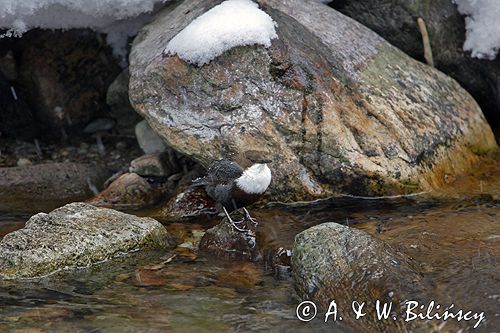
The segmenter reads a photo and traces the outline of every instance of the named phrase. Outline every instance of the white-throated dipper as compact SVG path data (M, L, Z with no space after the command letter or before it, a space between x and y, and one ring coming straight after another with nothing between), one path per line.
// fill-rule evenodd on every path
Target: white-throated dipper
M206 176L193 181L193 186L204 186L207 194L220 204L230 223L239 231L245 230L235 225L244 221L234 222L228 213L243 207L245 215L252 223L256 224L256 221L250 215L245 207L259 200L269 186L271 181L271 171L266 164L271 162L265 151L249 150L235 156L234 161L226 158L215 162L208 168Z

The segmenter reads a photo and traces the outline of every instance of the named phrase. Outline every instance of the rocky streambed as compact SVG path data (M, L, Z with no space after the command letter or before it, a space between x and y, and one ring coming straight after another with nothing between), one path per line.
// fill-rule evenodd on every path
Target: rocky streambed
M60 271L40 279L4 280L0 281L0 296L2 303L0 326L3 331L38 328L43 332L100 330L108 332L187 331L207 332L216 329L223 332L278 332L289 330L300 332L336 330L342 332L384 330L398 332L404 329L425 332L436 324L414 319L410 325L386 326L374 318L374 302L378 299L397 303L408 298L427 304L433 300L443 306L454 304L455 308L484 313L485 319L476 331L488 332L498 325L498 302L496 293L498 280L498 244L500 209L498 201L465 201L450 203L412 199L384 200L373 203L358 199L340 199L341 205L320 205L290 209L262 209L253 211L261 223L257 231L257 254L252 261L215 257L197 247L208 225L176 223L165 225L178 246L131 253L89 266ZM318 307L317 318L306 324L296 318L296 307L304 298L314 301ZM344 321L323 320L331 300L336 300ZM448 322L440 331L469 330L477 321ZM366 302L366 317L356 321L350 307L353 300ZM286 250L293 250L294 256L285 261ZM22 224L11 224L4 226L11 231ZM276 257L277 252L285 255Z
M45 32L33 30L20 40L0 40L0 265L0 332L324 332L422 332L493 331L499 326L500 234L500 156L494 136L498 63L471 59L456 49L464 37L457 27L464 26L451 4L439 2L416 8L404 0L391 2L395 13L385 13L385 1L332 4L339 12L316 1L258 1L257 10L274 22L276 36L265 45L246 45L230 48L201 67L165 49L166 45L197 18L221 3L217 1L186 0L167 3L137 36L131 45L129 67L121 70L98 34L87 30ZM260 224L245 233L235 231L215 210L215 202L201 189L188 186L213 161L251 148L265 150L272 160L273 181L262 201L249 208ZM418 61L420 46L409 28L396 35L400 25L407 26L418 16L425 16L435 48L436 68ZM377 19L360 13L358 8L377 7ZM391 308L377 317L377 304ZM446 310L455 318L440 320ZM447 16L450 20L437 22L434 18ZM409 307L415 317L406 318Z

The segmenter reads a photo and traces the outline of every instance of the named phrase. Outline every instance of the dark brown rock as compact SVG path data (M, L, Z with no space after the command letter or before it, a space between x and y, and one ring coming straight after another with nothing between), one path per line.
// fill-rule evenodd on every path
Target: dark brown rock
M174 191L174 184L167 182L152 180L151 181L134 173L125 173L112 182L108 187L96 196L86 202L99 207L104 207L127 211L133 211L148 208L160 201L163 197L168 197Z
M251 229L244 232L237 231L228 221L226 217L224 217L219 225L207 230L200 242L199 249L205 253L222 259L230 260L254 260L257 256L255 244L255 234Z
M187 220L203 218L203 217L207 218L215 212L216 204L213 199L209 197L205 191L199 187L191 187L193 188L188 188L173 196L163 205L152 213L152 216L161 221L167 222Z
M30 140L37 136L39 130L33 113L31 109L19 93L19 92L14 83L10 82L0 72L0 138L5 137L11 137L21 139Z
M42 211L48 211L70 202L85 200L93 195L91 188L95 187L100 188L107 176L107 172L99 166L89 164L67 163L50 163L46 164L30 165L19 167L0 168L0 211L32 213Z
M105 115L107 111L106 100L106 92L110 84L118 74L120 70L104 40L100 35L90 30L75 30L65 31L35 30L28 32L21 38L8 41L12 47L15 57L19 59L19 76L16 82L22 94L34 109L37 119L45 127L44 135L59 137L62 129L69 131L73 128L80 129L88 122L95 117Z

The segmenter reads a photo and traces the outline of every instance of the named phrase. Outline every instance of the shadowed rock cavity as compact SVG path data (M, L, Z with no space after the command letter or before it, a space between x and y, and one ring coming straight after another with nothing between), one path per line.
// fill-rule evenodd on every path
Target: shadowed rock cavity
M164 56L163 50L171 39L194 19L221 1L180 1L167 7L135 39L130 58L130 97L133 107L146 118L152 128L176 150L191 157L205 166L224 155L240 152L249 148L270 151L273 175L269 198L275 200L296 200L317 198L340 192L371 195L410 193L439 187L444 181L444 174L458 174L471 167L478 159L475 153L497 148L492 132L474 100L452 79L438 71L412 59L388 43L372 31L334 10L314 1L258 1L262 8L276 21L279 39L274 39L271 47L249 46L233 48L201 68L190 64L175 56Z

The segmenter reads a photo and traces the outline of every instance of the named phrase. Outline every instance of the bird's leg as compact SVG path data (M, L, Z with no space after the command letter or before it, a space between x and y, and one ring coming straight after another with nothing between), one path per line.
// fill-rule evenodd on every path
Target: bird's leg
M236 221L238 222L233 221L229 214L224 206L223 205L223 209L225 214L228 219L229 223L238 231L242 232L246 232L247 230L239 227L236 225L245 221L241 220L243 221Z
M245 216L248 220L252 222L254 226L257 226L258 224L257 220L255 218L251 217L249 212L248 211L245 207L243 207L244 213L245 211Z

